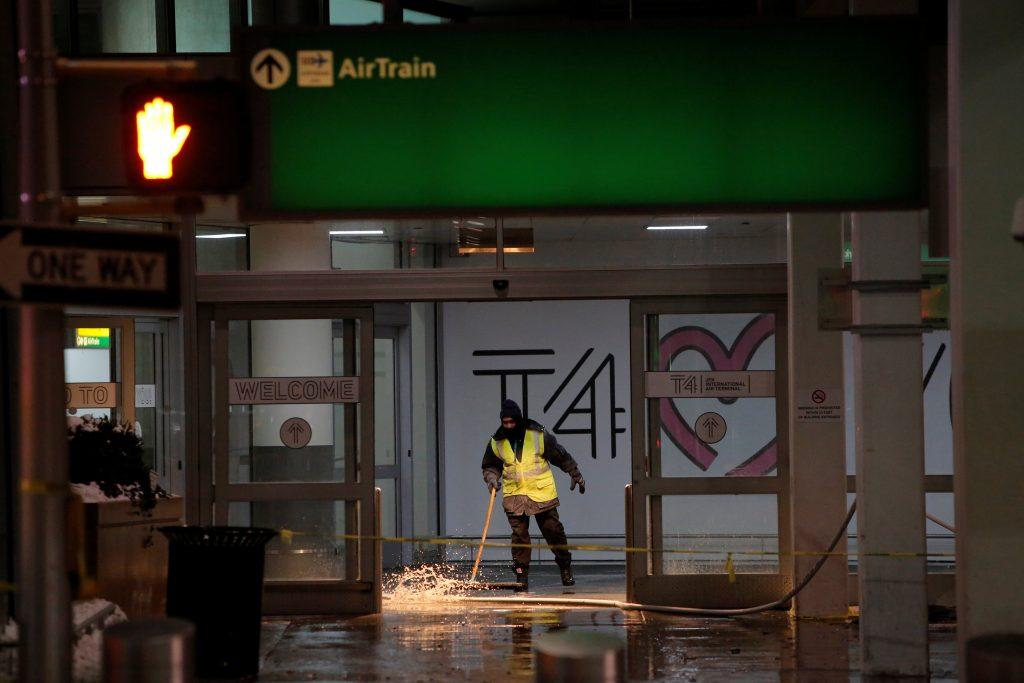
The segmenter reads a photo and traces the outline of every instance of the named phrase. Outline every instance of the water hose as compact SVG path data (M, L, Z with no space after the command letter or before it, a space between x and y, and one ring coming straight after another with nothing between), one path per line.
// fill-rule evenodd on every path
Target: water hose
M459 600L470 602L510 604L530 604L550 606L614 608L626 611L640 611L691 616L730 617L749 615L780 608L798 594L813 578L829 558L839 542L844 536L856 510L856 501L854 499L841 526L827 549L818 559L816 563L794 588L774 602L745 608L733 609L724 609L681 607L645 604L603 599L540 597L535 598L527 597L520 598L508 597L466 597Z

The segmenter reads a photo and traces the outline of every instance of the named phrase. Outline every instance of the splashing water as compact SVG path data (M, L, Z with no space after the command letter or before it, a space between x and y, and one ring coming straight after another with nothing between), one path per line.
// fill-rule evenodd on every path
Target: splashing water
M478 586L466 578L464 570L457 570L452 565L436 564L429 564L416 567L408 567L384 577L383 588L383 597L385 604L392 608L408 609L439 602L452 601L471 593Z

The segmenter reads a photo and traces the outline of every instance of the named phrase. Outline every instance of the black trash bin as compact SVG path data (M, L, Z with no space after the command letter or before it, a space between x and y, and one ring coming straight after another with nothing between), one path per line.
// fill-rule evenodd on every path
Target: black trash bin
M258 675L265 545L278 532L262 528L169 526L158 529L169 539L169 559L166 616L191 620L195 625L195 660L197 677L234 678Z

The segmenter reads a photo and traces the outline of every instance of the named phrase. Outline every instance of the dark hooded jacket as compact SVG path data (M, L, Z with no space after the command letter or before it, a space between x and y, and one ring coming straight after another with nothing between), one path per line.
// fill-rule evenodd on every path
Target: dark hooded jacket
M525 429L542 432L544 441L544 451L542 457L550 464L561 469L574 478L579 477L579 470L577 462L557 441L554 436L550 434L538 423L530 419L523 419L522 424ZM492 472L499 482L503 472L504 464L500 456L493 451L490 440L488 440L482 463L482 469L486 478L487 472ZM492 435L495 440L509 439L515 447L517 459L521 459L524 439L524 432L518 429L511 433L502 426Z

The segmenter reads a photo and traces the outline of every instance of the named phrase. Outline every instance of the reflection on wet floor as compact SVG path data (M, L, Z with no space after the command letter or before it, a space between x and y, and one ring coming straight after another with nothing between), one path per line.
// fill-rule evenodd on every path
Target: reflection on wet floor
M792 622L785 613L775 612L737 619L690 618L610 609L501 606L459 603L448 599L418 598L407 592L398 600L388 600L383 615L349 618L311 618L265 621L261 681L342 681L533 680L533 641L539 634L562 629L600 631L616 635L626 641L627 673L630 680L763 680L808 681L857 680L857 625L845 623ZM951 624L934 624L930 630L932 680L956 680L955 634ZM605 579L586 581L580 590L588 597L621 597L616 584ZM537 571L538 589L532 594L561 593L561 587Z

